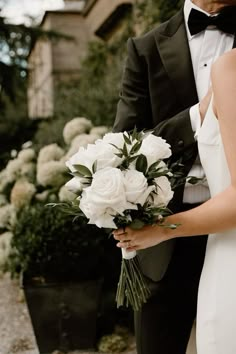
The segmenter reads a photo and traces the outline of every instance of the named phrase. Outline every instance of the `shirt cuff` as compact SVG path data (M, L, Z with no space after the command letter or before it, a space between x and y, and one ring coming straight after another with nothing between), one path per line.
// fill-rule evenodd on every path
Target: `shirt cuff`
M192 129L195 134L194 137L196 141L197 139L197 134L201 125L201 119L199 109L199 103L197 103L197 104L191 107L189 112L190 116L190 120L192 128Z

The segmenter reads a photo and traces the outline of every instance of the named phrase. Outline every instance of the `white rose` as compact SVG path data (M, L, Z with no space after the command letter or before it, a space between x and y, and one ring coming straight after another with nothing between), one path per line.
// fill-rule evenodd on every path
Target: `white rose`
M92 166L96 159L94 155L84 147L80 147L77 153L71 156L71 158L67 161L66 162L66 166L72 171L70 172L75 172L77 171L75 167L73 166L77 165L81 165L86 166L92 173Z
M123 132L125 133L110 133L105 134L102 140L98 140L98 142L101 142L109 144L109 145L112 149L114 153L119 153L118 149L116 148L123 149L125 141L124 136L124 134L127 136L127 132ZM131 149L137 142L136 138L135 140L133 140L131 144L126 144L127 150L129 153ZM113 146L114 145L116 146Z
M93 147L94 153L96 153L97 168L97 170L103 169L107 167L117 167L122 163L123 159L124 158L121 158L116 155L118 152L112 145L105 143L101 141L97 141L95 145Z
M168 205L168 204L173 197L173 192L171 189L171 185L167 177L163 176L162 176L155 179L155 183L157 184L156 193L151 193L152 199L152 203L157 206L164 205L164 206Z
M67 167L73 172L77 171L74 165L78 164L86 166L92 173L92 166L96 160L97 166L97 170L103 169L106 167L116 167L122 163L122 159L114 154L114 149L110 144L105 144L101 141L99 141L95 144L88 144L87 148L81 147L78 152L71 157L66 163Z
M100 171L98 171L94 174L93 179L91 186L87 188L83 191L80 203L80 207L86 216L90 219L90 223L93 223L100 227L107 227L108 221L111 221L115 215L119 214L123 214L124 210L129 209L136 209L136 207L131 204L127 202L126 197L124 185L124 177L122 172L118 168L107 167ZM114 223L110 227L115 227Z
M148 136L144 138L140 149L139 152L147 157L148 165L149 166L158 160L166 159L167 158L171 156L171 154L170 145L163 139L152 134L149 134Z
M102 140L104 142L108 144L112 144L119 148L123 148L124 142L124 140L123 133L108 133L106 134L105 134ZM115 149L117 153L117 151L119 150Z
M124 176L124 180L125 190L127 201L131 202L131 203L143 205L146 201L150 192L154 190L156 186L148 186L147 180L143 173L135 170L129 170L125 172Z
M73 178L66 183L65 186L69 191L76 194L76 193L81 192L84 186L85 188L86 182L88 182L86 178L77 177L77 176Z

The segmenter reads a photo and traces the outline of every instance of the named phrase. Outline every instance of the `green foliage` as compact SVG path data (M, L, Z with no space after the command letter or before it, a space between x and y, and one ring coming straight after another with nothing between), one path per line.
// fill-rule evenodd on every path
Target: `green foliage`
M104 272L104 249L107 236L104 231L92 225L87 225L87 221L79 220L72 222L72 218L61 211L57 208L50 208L41 204L37 204L33 206L24 208L18 215L16 226L14 227L12 245L13 250L9 262L9 268L13 276L20 271L25 271L29 277L41 277L47 281L54 280L86 280L100 277Z
M5 18L0 15L0 88L1 86L0 95L0 104L2 104L2 92L13 100L16 92L19 86L18 83L18 78L22 76L26 78L27 72L27 60L30 50L34 45L35 41L40 37L46 40L58 40L62 38L72 41L72 37L58 32L44 30L39 27L27 26L23 24L17 25L8 23Z
M140 29L141 32L146 32L150 30L159 23L160 23L160 14L161 10L159 4L159 0L147 0L145 1L141 0L137 0L135 4L135 8L134 8L136 19L135 17L135 21Z
M80 75L80 80L67 83L58 83L56 90L56 109L55 116L66 117L84 116L92 120L94 125L103 125L112 126L114 121L119 94L121 78L126 54L126 43L128 38L135 35L135 32L138 27L139 32L146 32L161 22L168 18L178 10L182 2L179 0L137 0L131 13L128 13L123 26L122 31L108 42L99 40L93 41L89 44L88 52L82 64Z
M37 127L37 123L33 121L30 121L26 115L22 116L18 116L15 112L11 115L7 116L0 116L0 142L1 140L0 149L0 170L2 170L5 166L11 157L10 154L12 149L20 150L22 144L31 139Z
M130 29L130 25L127 25L125 33L115 41L111 43L96 41L90 43L87 56L82 64L80 75L80 81L67 83L58 83L56 90L56 116L70 117L83 116L91 119L94 125L103 125L112 126L114 121L116 106L119 93L120 81L125 53L126 41L131 34Z
M163 22L167 20L175 14L177 10L178 10L183 6L184 0L158 0L160 10L159 19L160 22Z
M58 116L49 118L46 119L38 120L37 125L37 129L33 137L32 138L34 148L37 153L44 146L55 143L62 147L65 145L62 134L64 126L69 119L70 121L70 118L61 116Z

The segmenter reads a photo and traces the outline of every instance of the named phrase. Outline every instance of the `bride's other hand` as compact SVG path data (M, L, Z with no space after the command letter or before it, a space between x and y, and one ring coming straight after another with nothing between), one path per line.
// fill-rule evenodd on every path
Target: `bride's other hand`
M116 240L120 242L117 243L117 247L121 248L125 248L129 251L144 249L154 246L166 240L165 229L166 228L155 225L147 225L140 229L132 229L129 227L124 228L113 231L113 235Z
M199 103L199 111L201 119L201 124L203 123L207 110L209 106L212 94L212 88L211 85L207 93L201 100Z

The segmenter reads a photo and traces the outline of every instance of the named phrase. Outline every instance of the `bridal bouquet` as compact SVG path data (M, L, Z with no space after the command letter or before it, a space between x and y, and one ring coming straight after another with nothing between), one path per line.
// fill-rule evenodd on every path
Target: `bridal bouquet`
M73 177L65 186L77 195L71 205L63 206L73 215L86 217L89 224L94 224L101 228L117 229L128 225L132 228L140 228L146 224L158 224L169 227L175 227L175 225L165 225L164 219L170 212L167 206L173 195L170 180L172 174L163 160L169 158L171 154L170 146L161 138L154 135L150 132L139 132L135 129L132 133L108 133L103 138L98 140L93 144L89 144L86 148L82 147L66 163ZM136 253L122 249L122 262L120 278L118 285L116 299L118 307L122 305L131 305L134 310L139 310L141 306L147 299L150 293L140 270Z

